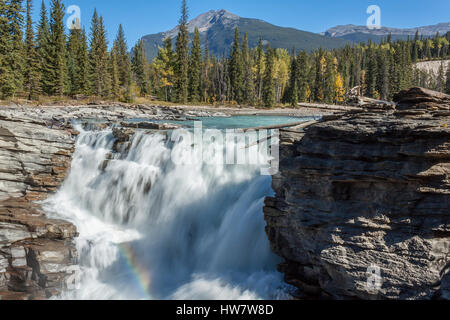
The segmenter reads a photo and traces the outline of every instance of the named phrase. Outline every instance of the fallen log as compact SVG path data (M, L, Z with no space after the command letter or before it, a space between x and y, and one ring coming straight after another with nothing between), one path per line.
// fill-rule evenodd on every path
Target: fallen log
M262 130L271 130L295 127L299 129L302 129L318 122L317 120L313 120L311 121L306 121L296 122L278 125L264 126L249 128L236 129L239 132L255 131Z

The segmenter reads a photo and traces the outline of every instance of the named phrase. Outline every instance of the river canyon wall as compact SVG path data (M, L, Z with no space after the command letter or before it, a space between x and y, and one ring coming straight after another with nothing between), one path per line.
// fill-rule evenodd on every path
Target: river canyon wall
M382 105L370 106L365 110L330 116L301 132L284 130L281 139L281 158L280 173L274 177L273 185L276 195L267 199L264 210L268 234L273 250L286 260L279 267L287 282L297 287L300 298L345 299L450 299L450 96L418 88L399 93L396 98L397 106Z
M64 286L64 281L69 276L68 269L76 263L77 253L72 241L77 234L76 228L71 223L46 218L36 201L45 199L57 189L64 180L70 166L76 132L68 128L54 126L48 121L16 116L4 112L0 113L0 300L9 299L46 299L58 294Z

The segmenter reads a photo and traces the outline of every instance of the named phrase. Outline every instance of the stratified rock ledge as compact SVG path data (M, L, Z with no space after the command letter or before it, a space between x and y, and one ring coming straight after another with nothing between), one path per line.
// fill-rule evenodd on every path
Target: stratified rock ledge
M77 263L77 254L73 241L77 234L75 226L65 221L48 219L34 201L44 199L55 192L64 180L70 167L76 133L68 124L66 128L54 127L46 121L8 113L11 111L2 109L0 113L0 300L37 299L46 299L57 295L65 288L66 280L72 274L67 270Z
M298 288L299 298L348 299L450 299L450 117L449 108L450 96L419 88L414 88L396 95L397 108L369 108L363 112L351 112L337 116L331 116L299 133L288 131L282 133L280 173L274 177L273 185L276 195L272 198L267 198L264 210L268 236L274 251L286 260L278 267L285 275L287 281Z

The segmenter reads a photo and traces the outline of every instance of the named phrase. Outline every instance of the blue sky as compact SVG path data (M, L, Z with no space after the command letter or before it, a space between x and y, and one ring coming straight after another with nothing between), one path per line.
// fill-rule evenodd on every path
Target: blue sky
M231 12L244 17L261 19L279 26L290 27L313 32L321 32L338 24L350 24L365 25L367 18L366 10L369 5L378 5L381 9L381 22L383 26L394 27L413 27L434 24L441 22L450 22L450 0L375 0L371 1L361 0L188 0L188 4L191 18L212 9L226 9ZM179 16L180 0L64 0L66 8L72 5L78 5L81 9L81 23L88 28L95 7L104 18L110 43L114 39L119 23L124 25L129 47L144 35L168 30L176 26ZM41 0L34 0L35 21L37 21L39 13ZM48 8L50 0L45 0Z

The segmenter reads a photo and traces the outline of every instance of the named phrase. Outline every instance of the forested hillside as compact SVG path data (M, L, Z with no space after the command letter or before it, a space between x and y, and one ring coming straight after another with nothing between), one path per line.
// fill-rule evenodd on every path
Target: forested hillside
M450 53L449 45L450 33L429 38L423 38L418 34L410 41L394 41L388 37L379 44L373 43L348 45L341 49L305 51L299 52L265 46L261 38L256 48L251 46L246 33L242 36L237 27L234 32L234 40L226 54L220 56L210 55L208 38L201 39L199 30L194 30L194 38L190 38L186 0L182 0L182 13L176 39L167 38L159 49L157 56L150 64L147 60L143 40L139 41L129 53L122 25L109 51L108 38L102 17L96 11L92 18L89 32L75 28L66 34L63 21L65 9L61 0L51 0L51 6L48 11L43 3L40 9L40 19L34 28L31 16L32 9L31 1L11 0L0 0L0 94L2 99L25 98L36 101L44 97L65 97L92 96L108 99L132 102L137 97L157 96L161 100L179 103L240 104L271 107L280 103L296 105L299 101L308 101L332 103L344 103L346 95L352 88L359 87L361 94L375 98L390 100L396 92L414 85L418 85L450 93L450 80L449 71L432 75L413 67L417 61L449 59Z
M203 45L207 37L209 42L209 50L212 55L220 56L229 53L229 49L233 42L234 29L238 28L242 37L246 32L250 47L256 47L261 37L264 43L276 48L284 48L289 50L294 47L298 50L304 50L309 51L320 47L330 49L340 48L350 42L342 39L328 37L314 33L290 28L280 27L258 19L243 18L233 14L225 10L218 10L205 13L188 22L187 27L191 40L194 36L195 28L199 30L201 41ZM141 39L143 39L147 55L151 61L158 54L158 47L163 45L165 39L168 37L175 39L179 30L178 27L169 31L145 36Z

